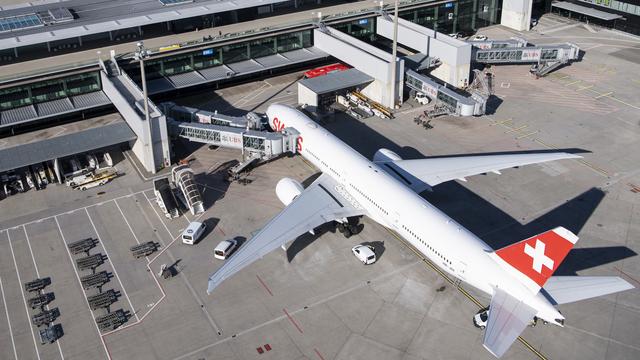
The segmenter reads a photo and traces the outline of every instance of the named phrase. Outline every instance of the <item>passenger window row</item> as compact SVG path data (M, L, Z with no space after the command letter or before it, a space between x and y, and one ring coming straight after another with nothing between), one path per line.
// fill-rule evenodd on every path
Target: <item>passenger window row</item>
M421 238L419 237L407 227L403 225L402 224L402 228L419 241L435 254L442 259L447 263L451 265L452 263L449 259L445 258L442 254L437 251Z
M386 210L376 203L369 197L363 192L359 189L354 186L353 184L348 184L366 199L375 206L386 215L390 215L389 214Z

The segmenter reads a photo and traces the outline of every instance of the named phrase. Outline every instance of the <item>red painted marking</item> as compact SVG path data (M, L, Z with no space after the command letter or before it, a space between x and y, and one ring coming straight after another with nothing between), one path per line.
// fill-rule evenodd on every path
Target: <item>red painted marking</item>
M258 280L260 283L269 294L269 295L273 296L273 293L271 291L261 278L256 273L256 276Z
M617 267L614 267L616 270L631 280L640 285L640 281L637 280L633 277Z
M258 353L258 354L262 354L264 353L264 349L263 351L262 347L260 347L256 348L256 349Z
M325 360L319 351L315 348L314 347L314 351L319 358L319 359L324 360Z
M270 351L271 350L271 346L269 344L265 344L264 347L266 351Z
M286 315L290 321L296 328L300 333L303 333L303 331L301 328L287 311L287 310L283 308L283 311Z
M274 117L273 122L273 130L277 132L278 132L284 129L285 128L285 124L278 119L278 117Z
M559 266L573 246L571 242L557 234L552 230L532 237L496 251L496 254L512 266L535 282L540 286L543 286L547 280ZM545 244L545 250L544 255L554 261L551 269L543 265L540 273L533 268L534 259L525 252L525 246L536 248L538 240Z
M302 149L303 139L301 136L297 138L297 152L300 153L302 152Z

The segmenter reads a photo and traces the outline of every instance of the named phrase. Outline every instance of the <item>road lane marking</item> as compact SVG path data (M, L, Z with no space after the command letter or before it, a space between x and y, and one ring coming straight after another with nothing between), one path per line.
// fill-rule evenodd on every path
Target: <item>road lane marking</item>
M111 359L111 357L104 340L102 335L99 330L95 316L89 305L86 291L85 291L76 268L72 257L67 245L66 239L59 223L57 216L52 217L55 221L66 251L68 255L71 265L81 290L83 292L84 296L85 303L93 319L93 322L106 354L108 359Z
M24 304L27 317L27 321L29 328L30 328L37 357L40 360L40 356L37 345L35 334L33 330L33 326L31 324L31 320L30 315L27 304L26 298L22 287L22 283L18 268L16 259L12 244L10 235L7 229L7 235L11 253L16 271L16 273L21 290L20 292L22 296Z
M135 317L139 322L139 318L137 312L132 303L125 289L117 272L115 264L113 262L113 258L109 254L104 243L101 238L89 213L88 214L88 209L85 209L86 214L90 222L98 240L106 254L108 258L114 273L128 302Z
M3 304L5 309L5 312L7 319L12 346L15 359L16 360L18 360L18 358L12 328L8 310L4 291L3 286L2 279L0 276L0 290L2 297Z

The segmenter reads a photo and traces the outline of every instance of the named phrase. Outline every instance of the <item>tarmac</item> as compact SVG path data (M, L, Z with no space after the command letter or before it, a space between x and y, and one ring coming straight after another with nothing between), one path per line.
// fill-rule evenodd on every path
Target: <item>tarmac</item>
M483 332L472 325L472 316L490 300L465 285L449 282L393 233L365 218L363 232L348 239L326 227L300 237L284 252L278 249L227 280L210 295L206 294L207 277L223 263L213 258L213 249L219 241L236 237L241 243L283 208L274 192L276 182L285 176L303 181L317 172L300 157L284 157L255 168L247 176L249 185L223 182L226 163L241 156L237 151L180 142L181 156L191 164L204 197L206 212L198 216L187 213L171 221L163 216L155 201L151 182L143 180L127 157L115 156L122 175L109 184L79 193L59 184L42 191L31 191L0 201L0 359L434 359L493 359L482 346ZM640 76L640 42L637 38L583 25L547 14L533 31L521 34L496 26L479 31L494 39L521 35L536 44L572 41L585 50L583 59L538 80L529 74L527 66L493 66L495 93L490 102L490 114L474 118L439 117L427 131L412 120L425 109L409 100L392 121L375 118L356 120L340 113L322 123L334 134L367 157L383 146L407 158L481 153L561 150L579 153L585 158L523 167L439 185L424 197L496 249L562 224L581 238L555 275L617 275L640 287L640 162L638 121ZM640 359L640 291L634 290L558 307L567 318L564 328L542 324L525 330L503 359ZM263 112L272 101L296 105L299 72L175 99L176 103L233 115L248 111ZM78 269L66 244L89 236L100 240L90 254L104 254L107 260L95 270L110 272L111 278L102 290L114 289L122 294L109 310L123 309L130 315L126 323L112 331L99 331L93 318L106 314L106 309L90 310L84 296L96 294L97 289L83 290L78 279L91 272ZM32 294L23 292L23 283L38 277L51 277L51 285L44 289L57 297L48 307L59 307L64 336L55 343L42 345L29 317L37 312L26 305ZM203 220L210 226L201 241L189 247L177 238L190 221ZM365 267L351 254L350 247L368 242L378 249L379 261ZM134 259L128 247L149 241L160 244L159 250L146 258ZM157 275L163 263L173 267L177 274L167 280Z

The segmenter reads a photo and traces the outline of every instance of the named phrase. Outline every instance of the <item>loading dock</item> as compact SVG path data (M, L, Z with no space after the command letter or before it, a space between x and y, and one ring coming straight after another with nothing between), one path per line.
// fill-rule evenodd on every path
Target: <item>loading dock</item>
M298 103L304 106L308 111L321 113L325 113L329 111L332 104L335 103L337 95L344 95L351 91L361 89L373 82L374 78L356 69L351 69L332 73L323 76L298 80Z

